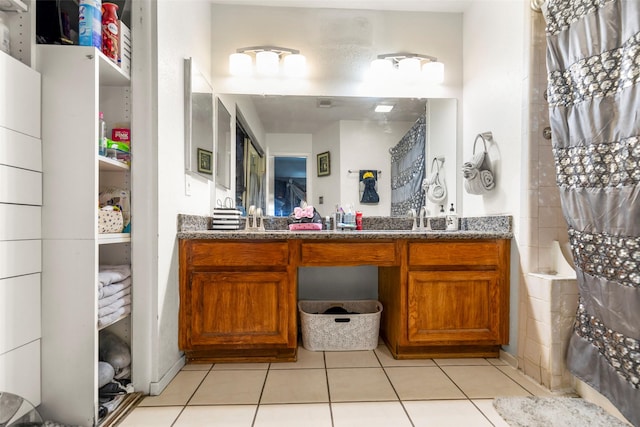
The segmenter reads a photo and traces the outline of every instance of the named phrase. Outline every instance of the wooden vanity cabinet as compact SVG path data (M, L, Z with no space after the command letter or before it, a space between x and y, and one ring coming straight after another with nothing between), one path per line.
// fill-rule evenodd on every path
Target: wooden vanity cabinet
M243 242L204 240L180 240L180 289L179 344L189 361L213 362L232 361L294 361L296 354L296 267L290 265L290 251L287 242Z
M509 240L470 240L457 241L408 242L405 273L406 286L396 287L381 285L380 298L395 307L396 318L383 325L385 339L395 358L433 357L498 357L500 345L508 343L509 303Z

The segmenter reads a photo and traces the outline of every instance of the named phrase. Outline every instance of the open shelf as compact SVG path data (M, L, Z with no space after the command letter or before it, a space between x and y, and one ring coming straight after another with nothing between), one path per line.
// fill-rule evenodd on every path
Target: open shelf
M102 156L98 156L99 160L99 169L102 171L126 171L130 169L129 165L125 163L106 157Z
M131 237L130 233L108 233L106 234L99 234L98 241L99 245L107 244L126 243L131 241Z
M28 12L28 7L24 2L20 0L0 0L0 11L13 12Z

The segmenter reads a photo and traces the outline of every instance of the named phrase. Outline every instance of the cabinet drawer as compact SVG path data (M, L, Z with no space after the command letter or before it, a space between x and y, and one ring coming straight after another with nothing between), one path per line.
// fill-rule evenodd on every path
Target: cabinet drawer
M301 264L318 266L327 265L333 266L348 265L393 265L397 264L396 245L394 242L357 242L339 243L324 242L320 243L302 243L301 248Z
M500 264L500 259L501 255L500 246L497 241L463 241L459 242L410 243L409 247L409 266L496 266Z
M288 265L289 257L288 244L284 242L250 243L244 242L189 242L189 248L188 252L189 256L187 265L195 267L208 266L279 266Z

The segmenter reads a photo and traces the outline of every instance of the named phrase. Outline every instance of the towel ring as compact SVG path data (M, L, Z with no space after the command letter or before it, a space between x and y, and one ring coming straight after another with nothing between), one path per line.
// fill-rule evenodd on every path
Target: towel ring
M492 133L490 132L483 132L485 133L478 134L475 139L473 147L473 153L471 154L475 154L476 146L478 139L481 139L483 143L484 147L484 151L486 154L487 150L487 141L485 137L490 140L492 139Z

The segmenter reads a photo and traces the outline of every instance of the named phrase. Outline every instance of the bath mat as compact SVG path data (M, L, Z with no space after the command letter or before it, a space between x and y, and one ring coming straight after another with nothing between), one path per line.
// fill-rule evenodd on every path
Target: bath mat
M493 405L500 416L512 427L628 427L628 425L596 405L579 398L561 397L500 397L494 399Z

